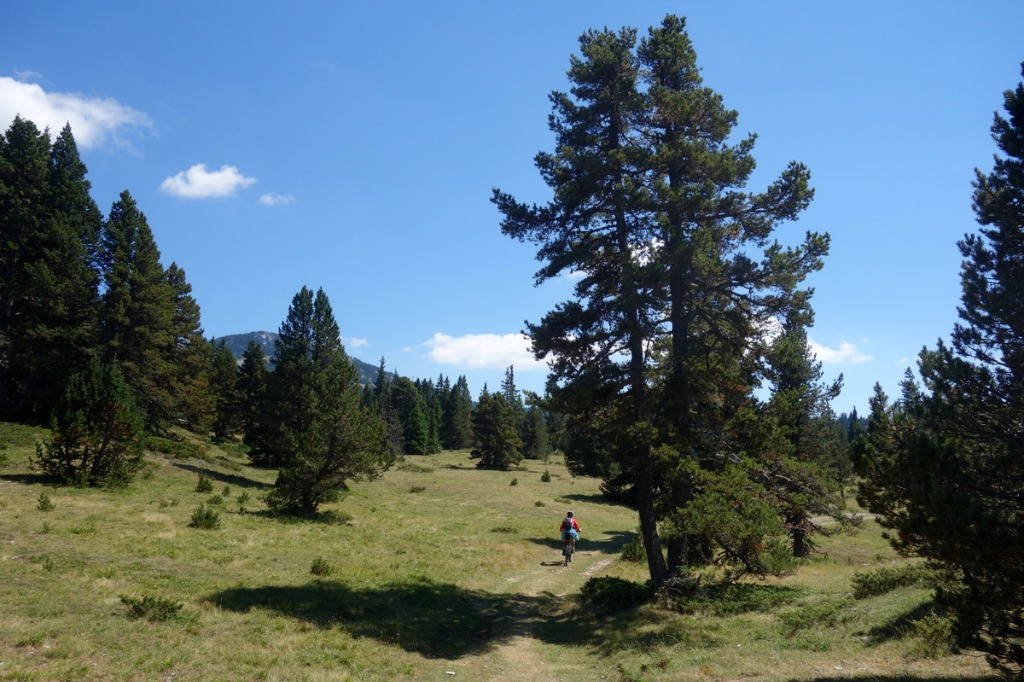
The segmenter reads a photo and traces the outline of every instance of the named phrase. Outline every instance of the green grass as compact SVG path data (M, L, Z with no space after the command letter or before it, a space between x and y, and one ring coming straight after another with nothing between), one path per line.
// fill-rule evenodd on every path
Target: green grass
M871 522L859 535L821 539L828 556L813 560L787 579L709 588L679 612L635 603L645 577L645 565L619 560L621 548L635 537L636 513L603 499L595 479L572 477L557 460L524 463L511 487L509 472L478 471L465 451L406 458L377 482L353 484L350 494L315 520L273 517L262 503L276 472L248 467L239 447L204 444L204 459L152 455L148 475L121 492L54 487L36 475L27 464L42 429L0 423L0 441L9 445L0 469L0 680L392 680L563 680L870 679L979 679L990 674L980 656L920 655L943 631L932 615L925 585L900 585L882 595L853 599L853 576L902 565ZM576 511L585 531L572 565L561 567L556 528L568 507ZM199 474L222 493L219 530L208 532L188 527L194 510L211 502L211 493L195 491ZM50 512L38 509L43 493L54 503ZM589 596L580 591L593 577Z

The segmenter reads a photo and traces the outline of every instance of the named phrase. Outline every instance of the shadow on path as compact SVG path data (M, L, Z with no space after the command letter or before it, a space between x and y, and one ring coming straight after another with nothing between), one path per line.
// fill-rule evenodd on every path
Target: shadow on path
M635 537L635 533L624 531L609 531L602 534L603 538L596 540L589 539L585 532L577 544L577 551L598 552L604 554L620 554L624 545ZM561 550L562 540L556 535L551 537L544 537L524 538L528 541L557 551Z

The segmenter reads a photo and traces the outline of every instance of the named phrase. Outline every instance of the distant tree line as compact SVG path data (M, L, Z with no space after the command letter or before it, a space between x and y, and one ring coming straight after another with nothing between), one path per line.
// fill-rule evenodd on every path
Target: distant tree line
M53 435L37 449L36 465L46 474L80 485L122 485L133 479L149 436L172 437L179 427L220 442L242 439L254 464L279 468L279 479L268 501L274 507L310 513L344 489L347 481L377 476L399 455L429 455L444 449L472 449L484 467L509 468L525 457L546 458L550 450L539 406L524 405L509 368L502 395L503 409L495 411L486 391L475 406L465 377L413 380L386 372L383 358L374 384L361 387L353 363L345 353L326 293L303 288L293 299L269 362L259 343L250 343L239 363L225 345L204 338L199 309L183 269L173 262L165 268L147 219L126 189L104 217L90 196L91 186L69 125L54 138L19 115L0 140L0 419L52 425ZM489 431L515 430L514 451L492 452Z

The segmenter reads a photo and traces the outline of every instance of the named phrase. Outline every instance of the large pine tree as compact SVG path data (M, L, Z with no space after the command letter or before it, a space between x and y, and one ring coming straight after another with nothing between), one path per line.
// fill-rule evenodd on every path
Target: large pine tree
M393 454L388 446L385 427L375 410L362 405L357 370L345 352L329 300L321 288L315 295L304 286L294 297L286 319L280 329L270 390L280 431L275 445L283 450L272 455L280 464L279 475L267 502L275 509L310 514L316 512L321 504L334 500L352 480L372 479L383 473L393 461Z
M942 343L919 354L920 387L908 372L900 402L890 405L881 389L876 389L866 433L857 446L857 463L864 480L860 495L884 525L896 531L893 542L901 551L925 557L943 572L944 579L937 594L939 603L952 609L960 642L987 650L991 663L1017 674L1024 673L1024 381L1024 82L1005 94L1006 119L997 113L991 131L1000 152L990 173L976 172L973 202L980 229L960 240L962 297L950 345Z
M9 418L45 419L62 393L66 380L85 366L96 345L98 294L98 277L95 265L95 250L101 214L89 196L90 185L69 126L64 128L51 147L47 132L40 132L30 121L17 117L0 140L0 276L0 413Z
M176 340L174 321L176 315L175 292L160 261L160 254L147 221L129 192L125 190L112 206L104 226L101 251L104 285L101 319L101 341L107 360L117 360L144 416L148 431L163 430L176 415L177 368L173 365Z
M660 585L670 573L684 573L695 560L689 549L698 541L700 559L707 557L706 541L694 536L694 512L687 509L705 490L717 500L746 493L739 468L732 464L739 454L733 426L742 410L751 406L761 364L757 340L770 320L807 307L809 294L797 288L827 250L827 237L810 234L798 248L783 248L770 240L776 224L796 217L810 199L807 170L794 163L761 194L743 190L753 168L753 136L731 144L737 113L724 108L720 97L702 84L683 19L669 16L638 45L635 29L591 31L580 38L580 56L571 57L570 94L553 92L550 125L556 137L555 152L537 154L536 165L555 196L546 206L528 206L495 189L493 200L504 215L503 233L538 244L539 282L569 271L579 274L573 297L528 328L537 357L551 357L555 404L578 420L588 420L632 484L652 582ZM757 509L747 536L749 546L763 545L756 535L769 531ZM667 531L668 559L663 558L659 524Z

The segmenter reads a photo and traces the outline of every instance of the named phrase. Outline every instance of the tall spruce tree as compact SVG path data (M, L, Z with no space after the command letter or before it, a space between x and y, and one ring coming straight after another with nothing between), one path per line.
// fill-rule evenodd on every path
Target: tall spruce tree
M388 447L384 425L375 411L361 404L358 372L342 346L339 329L327 296L320 288L315 295L305 286L293 299L287 318L280 328L272 386L272 401L277 404L280 433L278 441L283 450L274 458L282 463L277 480L267 500L272 508L309 514L316 512L321 504L335 500L351 481L376 478L391 465L394 455Z
M268 392L269 373L265 354L261 345L254 340L250 340L243 354L242 363L238 370L237 390L240 402L240 417L244 444L250 447L249 455L254 464L265 465L270 464L262 459L263 453L260 446L268 430L269 413Z
M0 282L0 414L16 419L45 419L61 395L68 377L84 368L96 345L97 314L99 295L94 253L100 224L100 212L89 195L90 185L69 126L64 128L51 147L47 132L40 132L31 122L17 116L0 141Z
M443 421L442 446L448 449L463 449L471 447L473 435L472 418L473 402L465 375L460 375L450 390Z
M796 217L810 199L806 169L794 163L762 194L742 191L753 169L753 137L729 144L737 113L724 109L720 97L702 85L683 20L670 15L638 47L635 30L589 32L581 37L580 56L570 58L571 95L553 93L551 127L556 137L556 153L538 153L535 163L555 196L546 206L528 206L495 189L493 200L504 215L504 234L538 244L538 283L570 270L580 274L573 298L528 327L536 356L552 358L553 397L560 409L590 423L632 484L652 582L659 586L669 574L685 572L694 560L690 545L699 544L701 558L707 556L706 523L694 517L698 510L722 506L751 509L749 530L732 534L748 547L766 546L757 535L771 532L758 496L746 498L749 467L736 467L735 423L752 404L761 359L755 340L769 320L807 307L809 294L797 287L827 251L828 237L810 234L800 247L784 248L770 241L776 224ZM753 571L764 563L752 556L736 558ZM659 524L667 531L668 553L664 559ZM688 509L706 490L709 503ZM734 504L718 504L734 493Z
M208 371L210 391L213 403L213 419L212 424L214 442L224 442L242 430L242 401L240 387L240 368L233 355L222 338L213 347L211 352Z
M166 276L171 291L174 309L171 321L172 344L170 361L175 369L173 387L175 407L174 418L179 419L193 431L204 434L211 428L214 418L214 399L210 387L209 369L212 346L203 333L200 320L200 308L192 294L192 289L186 278L185 271L172 261L166 270Z
M514 410L508 403L503 393L489 393L485 386L473 413L474 435L474 447L471 452L471 457L479 460L476 467L486 469L508 470L522 461L522 443L515 420Z
M160 254L145 216L126 189L113 205L103 227L101 252L104 286L101 316L101 340L106 360L117 360L143 414L147 429L154 432L162 429L177 415L175 391L178 371L174 364L175 337L174 322L176 311L174 290L160 261Z
M997 112L991 131L999 150L992 172L975 176L973 204L981 229L960 241L962 297L950 344L922 350L917 361L922 383L919 387L908 370L900 401L892 405L877 387L866 431L856 447L858 470L864 478L860 496L885 526L896 531L892 541L900 551L925 557L943 573L936 600L955 614L955 633L961 642L987 651L991 663L1011 673L1024 674L1024 494L1024 296L1024 82L1004 94L1005 118Z

